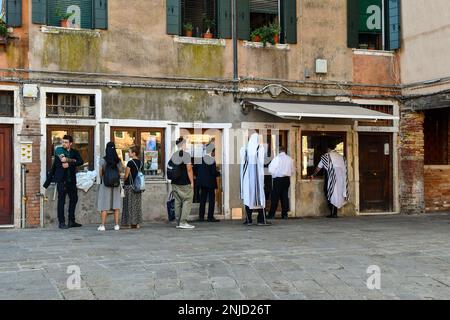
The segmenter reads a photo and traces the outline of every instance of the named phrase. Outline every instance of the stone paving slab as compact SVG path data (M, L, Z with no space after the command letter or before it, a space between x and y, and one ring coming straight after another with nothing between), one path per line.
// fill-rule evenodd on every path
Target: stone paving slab
M223 222L216 224L198 223L196 230L176 230L172 224L160 223L143 225L140 230L129 230L98 232L95 225L66 230L55 229L0 230L0 299L196 299L200 300L219 299L276 299L291 300L314 299L450 299L450 214L414 216L382 216L332 219L275 220L271 227L243 227L239 221ZM368 278L367 267L377 264L381 271L381 290L368 290L366 283ZM74 265L80 267L80 289L70 290L67 286L68 277L67 268Z

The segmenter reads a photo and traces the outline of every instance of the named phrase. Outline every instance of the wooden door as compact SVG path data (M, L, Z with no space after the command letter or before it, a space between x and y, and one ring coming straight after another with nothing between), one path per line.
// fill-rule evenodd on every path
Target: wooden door
M360 208L361 212L387 212L392 210L392 172L391 168L392 160L392 140L390 134L359 134L359 163L360 185Z
M12 151L13 153L12 144L12 127L0 125L0 225L13 224L13 164Z

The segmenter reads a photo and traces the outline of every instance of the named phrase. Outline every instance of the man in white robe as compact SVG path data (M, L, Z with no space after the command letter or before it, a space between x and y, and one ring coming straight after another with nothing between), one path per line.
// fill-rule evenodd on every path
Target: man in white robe
M246 214L246 219L245 224L250 225L252 224L252 214L253 210L258 210L258 225L265 225L270 224L265 221L264 211L265 205L264 180L264 156L265 158L264 146L260 143L260 139L258 133L253 133L250 138L247 146L243 147L240 152L241 165L240 170L241 189L240 195L245 206Z
M328 204L331 213L327 218L337 218L337 211L343 207L348 200L348 181L347 162L345 158L335 151L336 145L331 142L328 147L328 152L322 156L320 161L315 171L311 176L311 180L322 169L326 170L324 185L324 189Z

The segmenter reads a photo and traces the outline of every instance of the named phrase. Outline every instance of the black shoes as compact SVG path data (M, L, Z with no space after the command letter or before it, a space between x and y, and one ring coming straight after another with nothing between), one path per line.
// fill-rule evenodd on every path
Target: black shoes
M68 227L68 228L81 227L82 225L78 223L74 222L69 222Z
M59 223L59 228L62 229L68 229L68 226L64 223Z
M210 218L209 217L208 222L219 222L221 221L215 218Z
M338 218L338 216L337 215L333 215L331 214L325 217L330 218Z
M242 224L249 226L252 226L252 221L246 221Z

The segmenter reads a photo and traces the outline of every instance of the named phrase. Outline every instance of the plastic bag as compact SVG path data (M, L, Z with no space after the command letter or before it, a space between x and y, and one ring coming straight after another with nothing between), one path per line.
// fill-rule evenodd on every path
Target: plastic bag
M80 172L76 174L77 182L77 188L87 193L89 190L94 184L95 180L97 176L97 172L95 171L88 171L84 172Z

